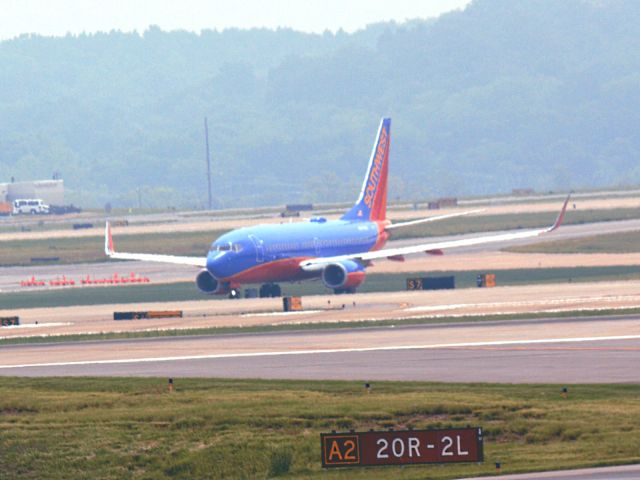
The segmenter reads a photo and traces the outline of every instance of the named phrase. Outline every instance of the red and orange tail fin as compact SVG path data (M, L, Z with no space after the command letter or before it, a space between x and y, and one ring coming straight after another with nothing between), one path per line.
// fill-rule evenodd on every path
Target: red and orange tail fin
M111 226L109 221L106 221L105 228L105 253L107 256L111 256L115 251L114 245L112 237Z
M355 205L346 213L340 218L344 220L382 221L386 219L387 195L387 185L389 158L390 138L390 118L382 118L370 159L367 171L359 197Z

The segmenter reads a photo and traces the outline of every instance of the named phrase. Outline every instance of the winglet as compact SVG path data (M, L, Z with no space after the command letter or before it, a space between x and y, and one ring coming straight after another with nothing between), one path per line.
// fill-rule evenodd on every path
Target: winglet
M114 252L115 251L112 237L111 228L109 221L106 221L105 228L105 253L107 256L111 256Z
M562 225L568 204L569 201L571 196L571 193L569 193L560 212L557 217L555 222L547 231L547 232L551 232L557 229Z

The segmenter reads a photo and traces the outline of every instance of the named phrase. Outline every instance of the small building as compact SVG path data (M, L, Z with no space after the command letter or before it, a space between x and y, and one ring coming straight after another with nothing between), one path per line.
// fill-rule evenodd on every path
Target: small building
M442 197L444 198L439 198L437 201L440 207L440 208L444 208L455 207L458 205L458 199L455 197Z
M434 201L428 201L428 210L435 210L439 209L444 208L456 207L458 202L456 197L444 197L438 199Z
M517 196L528 196L533 195L535 194L535 190L531 188L514 188L516 189L512 189L512 195Z
M44 180L28 181L0 184L0 200L2 199L4 190L4 201L12 202L17 199L41 199L46 203L50 205L64 205L64 184L62 179L56 180Z

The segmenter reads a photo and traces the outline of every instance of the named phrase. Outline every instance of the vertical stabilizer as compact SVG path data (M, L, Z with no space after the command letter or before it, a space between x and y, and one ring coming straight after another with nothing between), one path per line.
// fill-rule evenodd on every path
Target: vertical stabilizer
M388 167L389 161L390 133L391 118L383 118L381 121L371 155L367 171L359 197L354 207L342 216L342 220L356 220L377 221L386 220L387 188Z

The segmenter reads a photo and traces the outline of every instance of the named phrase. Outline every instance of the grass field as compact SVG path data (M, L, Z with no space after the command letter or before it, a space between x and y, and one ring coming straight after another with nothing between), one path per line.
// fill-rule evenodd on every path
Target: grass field
M117 303L140 303L166 301L181 301L211 299L227 300L226 296L208 296L199 292L194 283L190 282L180 283L78 288L32 291L0 294L0 305L2 309L34 308ZM605 267L590 267L531 269L493 270L498 285L518 285L542 283L553 283L635 279L640 278L640 266L607 266ZM362 292L380 292L406 290L406 278L431 276L455 276L456 288L468 288L476 286L476 276L486 271L435 271L433 272L413 272L397 274L368 274L365 282L357 291ZM282 284L283 294L299 296L330 293L320 281L295 284ZM342 297L336 296L336 304Z
M59 262L49 262L65 264L104 261L108 260L104 253L104 236L94 237L56 238L32 240L15 240L0 242L0 265L34 265L30 258L39 257L59 257ZM153 234L122 235L115 238L117 248L122 251L147 252L197 256L204 257L212 240L226 232L222 231L205 231L203 232L185 232Z
M59 261L54 263L72 263L105 261L103 236L94 237L58 238L31 240L16 240L0 242L0 266L17 265L34 265L30 258L39 257L59 257ZM541 227L552 224L555 218L555 213L538 213L493 215L463 217L404 228L394 232L393 239L424 238L436 236ZM123 234L115 236L116 246L121 251L160 253L194 256L204 256L212 240L227 232L225 229L195 232L181 232L157 234ZM593 222L632 219L640 218L640 209L630 209L607 210L567 211L566 224L580 224Z
M393 239L415 238L495 231L545 227L552 225L558 212L543 212L541 213L527 213L460 217L433 223L420 224L412 227L406 227L393 232ZM614 210L567 210L566 216L564 220L564 225L571 225L607 221L640 219L640 208L626 208Z
M292 478L361 478L444 479L495 473L495 462L500 461L504 473L640 462L640 387L635 385L569 386L569 397L561 399L559 385L514 385L407 383L375 382L369 395L361 382L252 381L201 379L174 379L175 391L169 394L166 379L53 378L47 379L1 378L0 383L0 471L4 479L63 479L76 478L109 479ZM320 432L351 430L461 427L471 425L485 428L485 464L346 469L323 472L320 466Z
M525 253L616 253L633 253L640 252L640 231L606 234L576 239L548 242L516 247L507 248L506 251Z

